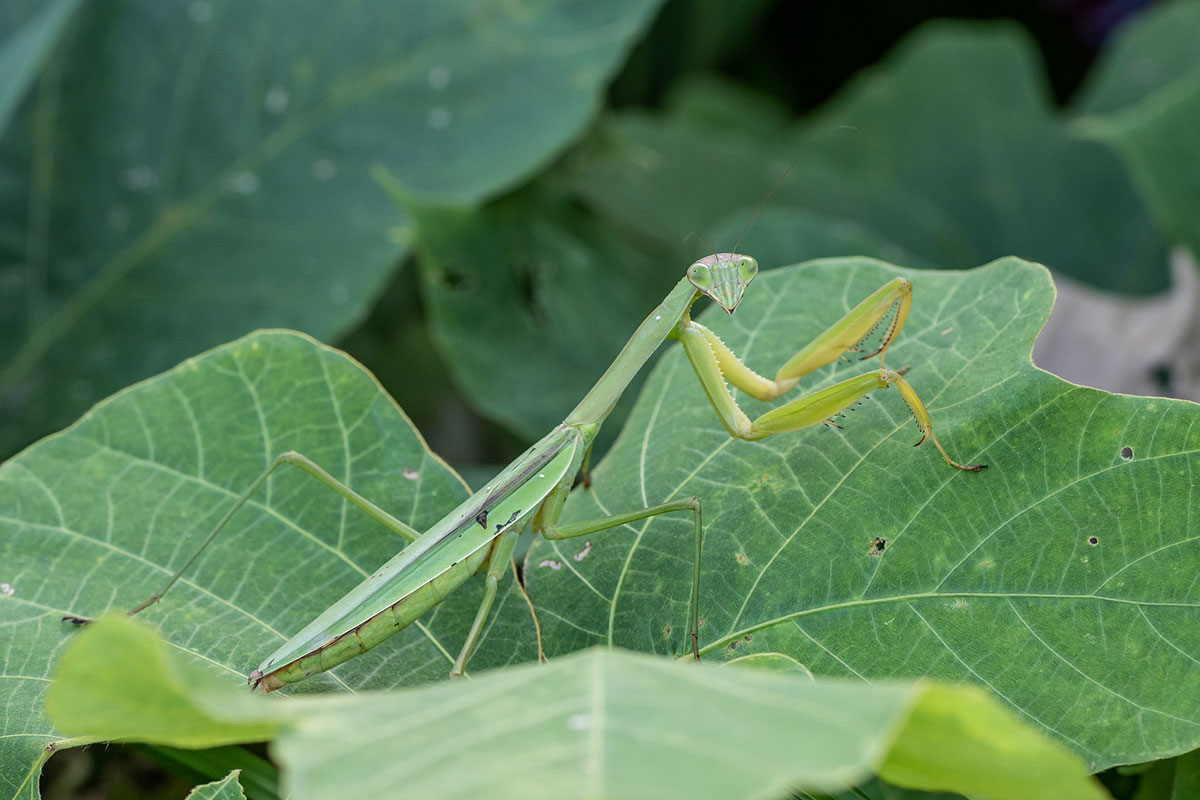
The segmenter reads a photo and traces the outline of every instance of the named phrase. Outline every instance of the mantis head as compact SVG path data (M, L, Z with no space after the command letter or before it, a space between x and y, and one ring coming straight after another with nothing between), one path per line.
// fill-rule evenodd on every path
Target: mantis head
M742 298L745 290L758 272L758 262L752 257L735 253L716 253L698 260L687 269L688 280L700 291L732 315Z

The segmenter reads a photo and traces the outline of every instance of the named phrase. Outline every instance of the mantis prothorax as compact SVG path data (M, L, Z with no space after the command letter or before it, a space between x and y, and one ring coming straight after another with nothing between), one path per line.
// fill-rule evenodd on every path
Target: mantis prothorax
M762 377L745 366L710 330L689 318L692 305L703 294L732 315L759 268L754 257L722 252L698 260L638 328L606 372L564 421L510 464L497 477L422 534L345 486L299 452L282 453L236 500L190 558L156 595L129 612L137 613L160 599L275 469L283 464L296 465L411 543L267 658L248 678L255 687L268 692L333 667L368 650L419 618L477 571L486 570L484 594L476 616L450 674L462 674L489 613L519 533L529 528L549 539L569 539L670 512L689 512L694 518L694 548L689 637L694 658L699 659L698 616L702 536L701 501L691 497L589 521L559 525L558 519L577 475L585 466L598 430L632 379L666 339L678 339L721 422L733 437L751 441L825 422L873 391L895 385L913 413L925 439L931 439L949 465L960 470L980 471L985 465L965 465L952 460L934 435L928 411L901 372L883 366L886 351L904 324L911 304L912 284L898 277L877 290L784 364L773 379ZM791 390L803 376L854 351L882 325L881 344L862 358L881 357L878 368L792 400L751 421L734 400L726 382L761 400L771 400Z

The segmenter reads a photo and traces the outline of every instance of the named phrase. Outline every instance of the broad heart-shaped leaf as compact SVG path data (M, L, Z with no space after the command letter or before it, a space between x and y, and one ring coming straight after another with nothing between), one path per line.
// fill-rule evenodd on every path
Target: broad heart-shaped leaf
M469 204L518 182L555 157L586 125L609 78L658 5L658 0L552 2L373 0L344 4L305 0L244 3L236 0L96 0L85 3L0 150L0 454L67 423L105 395L204 349L263 326L288 326L327 340L360 319L407 247L388 230L407 220L370 176L370 167L382 163L414 193Z
M659 361L614 448L595 471L593 489L574 493L563 518L576 521L695 494L702 499L705 526L700 641L704 658L716 661L775 651L816 674L875 680L923 676L983 685L1030 721L1079 751L1095 768L1162 757L1194 748L1200 740L1200 541L1194 533L1200 453L1200 408L1188 402L1114 395L1069 384L1031 365L1030 349L1052 306L1053 289L1044 268L1009 258L966 273L900 271L915 283L912 313L886 359L890 367L910 366L907 377L928 406L940 440L957 460L989 464L984 473L962 473L948 467L929 443L913 448L920 435L898 392L880 391L840 422L844 431L821 426L752 443L731 440L718 422L678 348ZM551 656L601 641L642 651L687 655L686 626L690 579L690 521L662 517L580 540L537 543L528 556L526 574ZM767 374L898 270L867 259L832 259L761 274L732 318L718 312L702 318L753 368ZM804 386L817 387L875 366L854 362L810 375ZM742 399L752 417L764 404Z
M991 800L1097 800L1106 796L1078 759L1042 737L977 688L918 683L872 686L764 671L678 663L601 647L550 662L479 673L474 680L442 683L408 691L283 703L213 684L212 677L171 650L143 624L114 615L82 634L63 657L48 702L54 721L73 734L156 742L224 742L231 728L276 728L272 746L288 797L456 798L479 797L691 800L784 797L790 789L836 789L852 786L874 771L912 786L953 789ZM522 743L520 757L513 757L514 741ZM95 662L110 662L97 674Z
M667 114L650 114L634 110L609 116L601 130L600 145L586 160L574 183L577 193L601 215L645 238L676 247L693 231L704 230L731 216L731 209L747 208L732 239L710 240L717 251L731 249L756 208L778 183L762 213L789 206L828 218L836 226L852 224L918 255L925 264L946 266L971 262L973 250L960 225L950 215L903 187L866 185L844 168L813 156L814 141L806 133L802 141L780 129L767 144L742 130L714 130L715 123ZM814 243L813 257L862 254L853 251L825 252L820 239ZM779 181L799 152L800 157L781 184ZM831 130L829 136L852 135L847 131ZM757 217L747 233L753 236L758 226Z
M125 610L155 593L235 499L278 454L293 448L419 530L440 518L468 494L462 482L435 456L371 375L343 355L296 334L265 332L209 352L104 401L72 427L33 446L0 467L0 706L6 710L0 738L0 797L36 797L36 770L29 766L47 744L60 738L40 709L53 661L78 632L62 615L94 616L109 609ZM277 472L163 601L139 615L157 627L174 647L220 669L237 682L280 644L402 547L404 541L304 474L285 467ZM395 686L444 678L479 605L480 585L472 582L408 630L336 674L302 684L301 690ZM496 619L482 639L472 666L483 667L537 654L527 612ZM524 603L508 580L496 603Z
M881 66L855 80L817 116L809 130L821 131L838 124L857 126L855 135L826 136L812 148L844 168L853 179L870 187L899 187L939 209L959 223L979 260L1014 254L1040 261L1073 277L1110 290L1145 293L1166 286L1165 245L1121 160L1093 141L1080 141L1054 113L1033 41L1017 27L937 21L912 34Z
M1166 286L1166 243L1137 191L1129 169L1106 145L1084 140L1054 112L1030 37L1009 26L939 21L915 32L878 66L863 73L798 129L745 133L687 112L623 112L612 116L605 143L576 178L578 191L594 208L645 235L676 241L740 205L757 205L794 159L799 161L770 201L854 221L932 265L957 268L1014 253L1043 262L1080 280L1109 289L1142 292ZM714 241L718 251L733 246Z

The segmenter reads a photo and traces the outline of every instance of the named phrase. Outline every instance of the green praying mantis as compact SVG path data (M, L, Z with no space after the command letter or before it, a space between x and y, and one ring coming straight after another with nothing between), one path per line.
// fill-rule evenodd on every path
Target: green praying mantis
M487 619L519 535L528 529L549 539L571 539L663 514L686 511L694 520L693 570L689 608L689 637L693 656L699 660L699 598L703 530L700 499L691 497L583 522L560 524L558 519L579 473L587 474L589 457L599 429L636 374L666 340L678 340L721 423L733 437L749 442L827 422L877 389L897 386L923 434L920 442L931 440L951 468L979 472L984 464L962 464L952 460L934 434L929 413L904 374L883 365L888 348L903 327L912 302L912 282L900 276L882 286L786 362L771 380L749 369L712 331L691 319L690 308L703 295L732 315L759 269L756 259L736 253L715 253L690 264L685 275L644 320L597 383L563 421L474 494L422 534L334 478L313 461L296 452L281 453L234 502L184 564L155 595L128 612L133 615L159 601L275 470L286 463L303 470L409 542L400 552L274 652L248 676L252 686L266 693L328 670L372 648L421 617L474 574L486 569L483 598L450 674L462 675ZM804 376L853 352L880 331L880 344L861 358L879 357L878 368L791 400L751 421L732 396L729 384L764 402L791 391ZM64 617L82 624L87 618Z

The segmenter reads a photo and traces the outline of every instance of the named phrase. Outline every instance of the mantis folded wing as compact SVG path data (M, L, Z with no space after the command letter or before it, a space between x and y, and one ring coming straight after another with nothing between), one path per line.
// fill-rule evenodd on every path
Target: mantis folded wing
M250 683L267 692L327 670L366 651L413 622L478 571L486 571L484 596L450 675L462 674L486 621L519 533L529 530L554 540L583 536L670 512L690 512L694 523L693 577L689 610L691 647L699 659L699 587L703 532L700 500L692 496L589 521L560 525L558 520L577 475L583 470L600 427L635 375L666 339L678 339L722 424L736 438L752 441L826 422L874 390L895 385L914 415L925 440L931 438L949 466L970 471L985 469L984 465L963 465L951 459L934 434L930 415L902 371L884 367L887 349L903 327L912 301L912 284L899 277L880 288L785 363L771 380L748 369L714 333L690 318L690 308L703 294L732 315L759 268L753 257L725 252L700 259L641 324L602 377L564 421L504 469L497 477L422 534L333 478L315 463L295 451L281 454L239 497L191 556L158 593L129 612L137 613L159 600L275 469L284 464L297 466L411 543L277 650L249 675ZM790 401L751 421L733 398L728 383L761 400L773 400L794 388L803 376L854 351L877 331L883 335L876 349L862 358L880 357L878 368ZM87 622L85 617L65 617L72 622Z

